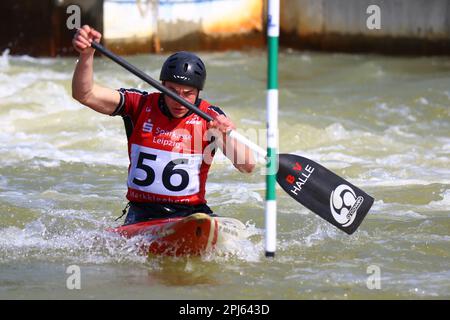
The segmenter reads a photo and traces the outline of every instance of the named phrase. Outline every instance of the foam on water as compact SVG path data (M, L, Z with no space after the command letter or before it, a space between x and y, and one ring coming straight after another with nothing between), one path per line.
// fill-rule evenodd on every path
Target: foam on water
M445 184L450 184L450 174L448 144L448 137L437 137L438 145L432 147L428 146L428 138L407 132L404 127L396 126L390 127L380 134L368 133L358 130L347 130L341 123L335 123L325 128L324 132L327 134L330 145L291 152L308 158L317 162L332 170L339 170L359 166L367 169L358 176L350 178L364 186L370 185L375 186L398 186L416 184L424 185L436 183ZM367 152L367 143L374 141L372 151L380 150L375 153Z
M2 176L0 176L0 188L2 189L6 189L8 184L8 179L6 177Z
M139 255L134 240L127 240L104 231L108 225L88 217L82 212L78 212L78 216L74 216L74 211L69 212L60 212L39 219L27 224L23 229L12 227L2 228L0 235L0 259L2 263L21 260L26 261L34 260L39 261L75 261L79 263L95 263L99 264L129 261L130 262L143 262L146 258ZM87 229L86 224L96 226Z
M212 205L225 205L230 204L259 203L263 200L261 196L257 191L261 190L265 187L260 184L256 185L237 183L233 184L229 184L225 186L219 183L209 183L208 186L208 195L214 195L210 203Z
M250 262L258 262L261 258L261 253L263 250L263 242L260 236L263 234L263 230L256 228L255 224L247 222L243 231L242 236L238 239L229 239L227 242L217 246L214 251L208 253L202 256L203 261L225 262L231 260L238 260Z
M261 164L254 175L240 175L220 151L216 156L207 185L207 201L216 213L248 222L249 238L199 260L150 260L136 253L136 239L124 239L103 230L120 223L113 220L124 206L128 160L122 119L106 117L82 106L71 97L70 84L75 59L47 59L11 56L5 51L0 58L0 215L0 264L7 266L15 263L33 268L40 262L49 261L59 265L68 263L102 265L133 270L144 267L170 274L159 288L169 296L174 285L180 298L205 298L205 288L213 297L222 298L227 294L247 298L322 298L367 297L365 284L367 265L381 264L383 274L398 287L384 290L375 297L448 297L448 261L450 189L449 84L449 65L447 60L438 58L407 59L357 55L302 53L291 51L280 53L280 152L298 154L323 165L375 197L375 204L356 233L349 237L305 208L278 189L278 237L277 258L271 262L264 259L264 206L265 178ZM264 130L265 72L265 55L257 53L233 53L205 54L210 82L205 93L210 101L221 106L241 129ZM96 81L110 87L133 87L148 91L148 86L109 61L98 59L96 63ZM195 282L176 282L180 270L186 272L186 280L202 270L217 274L226 285L204 286L196 292ZM157 78L163 56L128 57L132 62ZM123 285L108 278L109 291L116 292ZM265 148L264 135L256 134L256 143ZM186 294L179 294L182 285L187 286Z
M44 202L39 206L34 200L29 206L35 209L39 208L39 218L28 223L22 228L12 226L0 228L0 263L9 263L17 261L69 261L83 264L87 263L94 264L117 263L142 263L148 261L146 257L140 254L138 249L144 238L138 236L130 239L125 239L115 234L104 231L113 225L110 212L87 212L83 210L49 208L48 202ZM262 230L255 227L254 223L246 223L245 238L228 241L226 246L217 248L217 250L201 257L203 261L220 262L230 260L259 261L261 241L253 242L249 239L255 236L260 239ZM65 201L73 201L73 196L51 190L41 193L43 197L49 199L57 199ZM24 195L13 192L2 192L2 196L11 200L15 197L20 200ZM81 196L85 200L99 197L95 195L90 194ZM111 201L117 200L111 197ZM105 202L104 196L101 200Z
M446 210L450 209L450 193L450 189L446 189L441 195L442 199L437 201L432 201L427 205L431 208L448 209ZM450 210L449 211L449 216L450 214Z
M9 66L9 55L10 51L9 49L5 49L2 54L0 58L0 70L6 70Z

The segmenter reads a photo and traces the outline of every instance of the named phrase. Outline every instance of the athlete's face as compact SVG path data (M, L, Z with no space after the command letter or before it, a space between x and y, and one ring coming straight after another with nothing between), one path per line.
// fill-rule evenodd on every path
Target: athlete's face
M165 81L164 84L167 88L183 98L184 99L193 104L195 103L198 93L198 89L188 86L182 85L168 81ZM174 118L180 118L184 116L189 110L185 107L177 102L166 95L165 98L165 102L169 110Z

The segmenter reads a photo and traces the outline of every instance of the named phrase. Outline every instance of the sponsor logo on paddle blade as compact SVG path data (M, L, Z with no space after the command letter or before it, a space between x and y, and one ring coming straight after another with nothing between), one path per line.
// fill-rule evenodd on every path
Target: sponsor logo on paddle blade
M356 217L358 210L362 204L364 200L362 196L356 196L356 194L352 188L345 184L340 184L336 189L332 191L330 198L330 209L333 217L336 221L338 223L344 227L350 226L354 221Z

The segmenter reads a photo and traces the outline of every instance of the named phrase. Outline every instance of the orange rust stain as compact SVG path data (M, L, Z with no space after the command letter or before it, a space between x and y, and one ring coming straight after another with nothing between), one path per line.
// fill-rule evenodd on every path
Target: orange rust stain
M231 12L227 15L223 16L221 20L208 24L204 26L204 32L207 34L219 34L242 33L257 31L263 31L263 0L253 0L238 10Z

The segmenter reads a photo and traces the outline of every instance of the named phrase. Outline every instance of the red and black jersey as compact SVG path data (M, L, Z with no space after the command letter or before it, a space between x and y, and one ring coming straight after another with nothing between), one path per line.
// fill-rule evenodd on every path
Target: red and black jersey
M113 115L120 115L127 119L129 135L128 140L128 148L130 163L128 173L128 188L127 199L134 202L175 203L194 205L205 203L205 188L207 176L214 154L214 147L207 132L207 121L192 112L182 118L173 118L165 114L161 106L162 102L162 96L159 92L150 94L133 89L120 89L121 101ZM205 100L199 100L197 104L199 109L209 114L214 118L223 113L219 108L212 106Z

